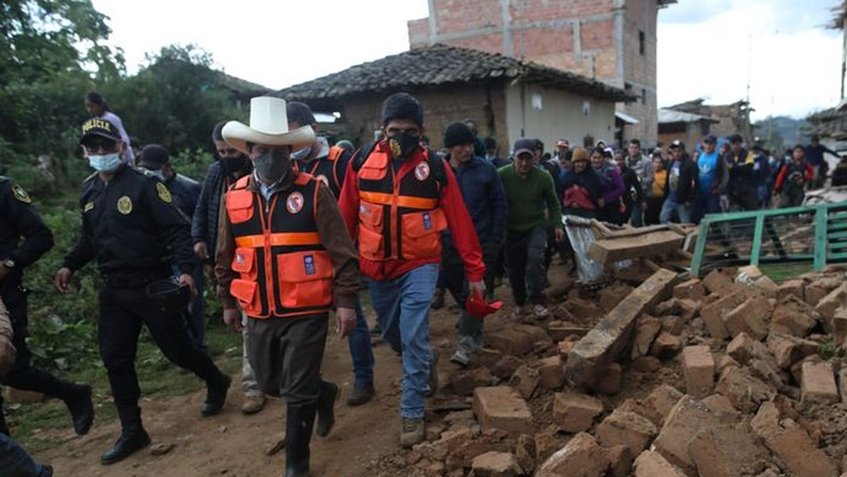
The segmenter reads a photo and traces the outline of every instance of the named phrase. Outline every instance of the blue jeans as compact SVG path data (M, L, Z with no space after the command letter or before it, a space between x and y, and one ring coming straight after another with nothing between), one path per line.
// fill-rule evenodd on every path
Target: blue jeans
M46 467L38 463L15 441L4 434L0 434L0 473L5 477L42 477L51 476L52 472Z
M429 376L432 357L430 342L429 311L439 272L439 264L426 264L412 270L398 278L391 280L369 280L369 288L373 305L385 340L395 351L402 352L403 375L402 382L401 417L407 419L422 419L424 415L425 395L429 390Z
M682 203L678 203L674 200L670 198L666 198L663 204L660 214L660 224L666 224L670 222L674 211L677 213L678 218L681 223L686 223L690 222L690 207L686 204Z
M690 218L692 223L699 224L704 215L718 213L721 211L720 206L720 195L710 193L698 193L697 197L692 205Z
M644 212L642 206L640 202L635 201L632 205L630 216L631 223L633 227L639 227L643 226L643 218Z
M373 384L373 375L374 359L372 348L369 328L362 309L361 303L357 301L355 310L356 314L356 326L348 336L348 341L355 379L355 389L361 389Z

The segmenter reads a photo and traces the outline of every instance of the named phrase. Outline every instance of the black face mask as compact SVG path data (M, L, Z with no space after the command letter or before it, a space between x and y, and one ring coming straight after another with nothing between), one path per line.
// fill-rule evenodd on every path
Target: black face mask
M389 137L389 144L392 156L396 158L400 157L405 158L409 157L420 145L420 138L421 137L404 132L398 132Z
M227 174L232 174L236 172L241 171L247 166L248 162L248 158L243 155L238 155L240 156L230 158L220 159L221 163L224 169Z
M252 159L254 167L260 179L267 184L274 184L285 176L291 168L291 163L289 155L285 154L279 150L275 149L266 152L256 158Z

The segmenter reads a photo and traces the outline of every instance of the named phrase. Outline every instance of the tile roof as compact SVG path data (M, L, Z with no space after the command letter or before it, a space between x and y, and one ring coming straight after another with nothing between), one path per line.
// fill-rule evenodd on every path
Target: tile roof
M538 84L611 101L635 101L635 97L620 89L599 81L569 72L497 54L438 44L433 46L420 48L351 67L345 70L280 90L273 94L288 99L307 100L334 100L370 93L383 93L405 90L412 91L423 88L448 87L452 85L483 84L517 80L527 83Z
M681 122L685 123L696 122L702 120L712 123L720 122L707 116L681 111L679 111L667 108L659 108L658 111L657 122L660 124Z

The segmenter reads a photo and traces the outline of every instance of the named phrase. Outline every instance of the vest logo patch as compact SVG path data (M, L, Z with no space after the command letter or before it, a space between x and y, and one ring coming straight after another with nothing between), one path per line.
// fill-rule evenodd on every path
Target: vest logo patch
M427 162L421 162L416 166L415 171L415 177L420 181L426 180L430 174L430 168Z
M299 192L294 192L288 196L286 203L286 208L290 213L295 214L299 212L303 208L304 204L304 200L303 195Z
M304 265L304 271L307 276L316 274L316 269L314 261L314 255L306 255L303 257Z
M118 199L117 204L117 208L118 212L124 215L127 215L131 213L133 209L133 205L131 199L127 196L123 196Z
M432 228L432 222L431 217L429 212L425 212L422 216L423 223L425 230L431 230Z

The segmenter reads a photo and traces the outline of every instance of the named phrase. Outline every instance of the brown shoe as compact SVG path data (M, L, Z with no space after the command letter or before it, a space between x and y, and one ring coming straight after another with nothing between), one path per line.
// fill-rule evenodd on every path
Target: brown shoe
M263 393L258 395L246 395L243 403L241 407L241 412L246 415L256 414L261 411L264 407L266 403L266 398Z
M401 435L400 437L401 447L408 449L424 441L424 423L423 419L418 419L402 418Z

